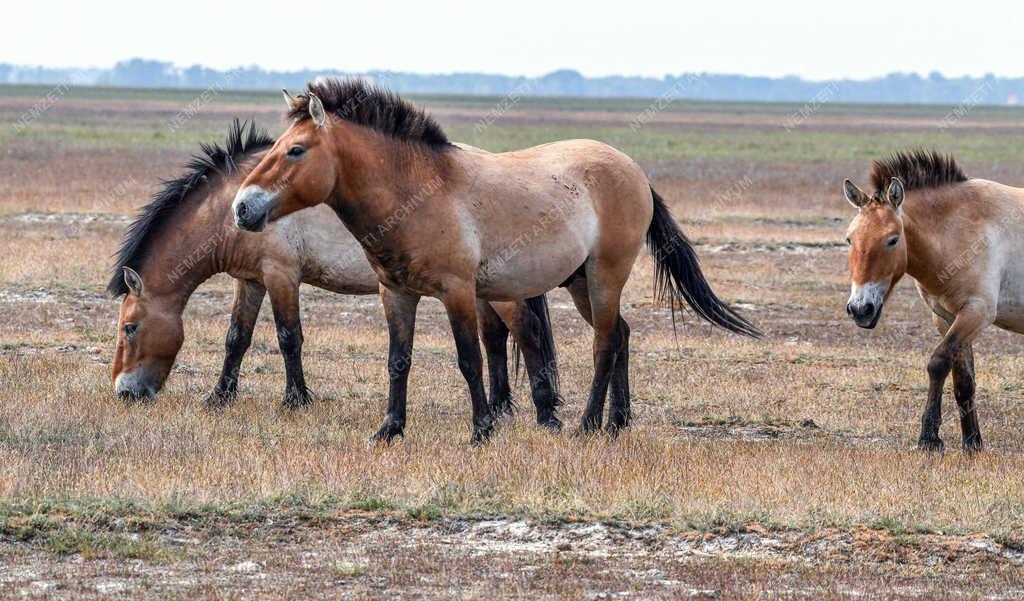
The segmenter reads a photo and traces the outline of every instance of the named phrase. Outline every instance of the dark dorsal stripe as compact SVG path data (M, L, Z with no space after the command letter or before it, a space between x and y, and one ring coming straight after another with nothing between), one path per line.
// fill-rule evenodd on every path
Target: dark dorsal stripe
M943 155L933 150L916 149L916 150L893 153L888 159L874 161L870 174L870 180L874 188L875 197L881 197L894 177L899 177L907 191L919 189L940 187L950 184L967 181L967 177L951 155Z
M236 118L230 129L224 146L214 143L201 145L201 152L193 155L185 165L185 173L175 179L163 181L164 186L141 211L137 217L129 226L117 253L113 272L106 291L114 297L129 293L123 278L123 267L130 267L137 270L144 260L154 238L161 232L169 217L206 178L213 173L230 174L237 170L238 162L249 154L272 146L275 141L270 135L250 122L241 122Z
M315 94L322 102L326 112L346 121L372 129L400 140L419 142L431 148L440 149L451 146L448 138L436 121L424 111L390 91L368 84L360 79L347 79L327 78L308 83L305 93L299 95L287 116L297 122L309 119L309 92Z

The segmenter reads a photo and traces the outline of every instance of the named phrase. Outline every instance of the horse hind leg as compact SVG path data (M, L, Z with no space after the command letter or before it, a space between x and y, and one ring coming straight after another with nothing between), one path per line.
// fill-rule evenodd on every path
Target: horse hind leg
M619 344L616 354L611 384L611 401L609 409L608 423L607 428L613 432L629 426L631 419L631 402L630 398L628 369L629 361L629 345L630 329L627 323L620 315L617 328Z
M625 357L628 352L628 328L619 313L620 296L623 282L598 283L597 277L575 278L567 287L580 313L594 328L594 344L593 351L595 371L586 408L582 417L580 427L581 432L594 432L602 427L604 408L609 386L613 386L608 426L610 433L628 425L629 417L628 364L628 359L623 359L623 366L615 370L620 356Z

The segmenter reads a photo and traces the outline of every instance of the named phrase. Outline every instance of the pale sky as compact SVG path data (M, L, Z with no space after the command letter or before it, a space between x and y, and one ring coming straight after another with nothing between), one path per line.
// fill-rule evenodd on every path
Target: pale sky
M742 2L723 0L650 2L637 0L571 2L530 0L461 2L447 0L346 2L306 0L238 3L235 9L215 0L175 0L156 7L144 2L74 2L40 0L4 3L0 36L0 62L30 65L110 67L119 60L136 57L168 61L184 67L197 63L216 68L252 65L281 70L306 68L350 71L389 70L426 73L479 72L535 76L566 67L590 76L615 74L657 76L699 71L774 76L797 75L812 79L873 77L895 71L926 73L936 70L946 75L1024 75L1024 3L978 0L968 3L913 0L834 2L786 1Z

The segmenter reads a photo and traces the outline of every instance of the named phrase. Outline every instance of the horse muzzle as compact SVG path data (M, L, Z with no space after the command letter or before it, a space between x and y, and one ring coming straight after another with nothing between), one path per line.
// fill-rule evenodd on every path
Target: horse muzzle
M258 186L248 186L237 193L232 205L233 216L235 225L240 229L253 232L259 232L265 229L278 202L278 195L267 191Z
M846 306L847 313L860 328L873 329L880 319L887 289L887 285L876 283L870 283L859 286L853 284L850 298Z
M119 374L115 380L114 387L116 395L122 400L129 401L152 400L160 390L161 384L153 381L146 372L146 370L140 368L133 371Z

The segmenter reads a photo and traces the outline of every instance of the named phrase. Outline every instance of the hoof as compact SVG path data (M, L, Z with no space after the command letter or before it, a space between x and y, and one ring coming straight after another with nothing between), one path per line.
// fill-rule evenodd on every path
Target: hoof
M491 436L493 432L493 425L489 425L482 427L474 427L473 433L469 444L474 447L480 446L489 442Z
M554 416L547 417L549 418L538 420L537 425L541 428L547 430L553 433L561 433L563 426L563 422Z
M282 405L284 408L293 410L302 408L311 404L313 400L313 395L306 389L287 390L282 401Z
M608 423L604 429L605 433L610 437L615 438L624 430L628 427L628 424Z
M981 439L979 437L973 438L963 441L963 451L968 454L972 454L979 453L983 450L983 444Z
M921 438L918 443L918 450L931 453L940 453L944 451L944 442L939 438Z
M602 415L599 414L595 416L584 416L581 420L578 430L581 433L592 433L599 432L602 427Z
M601 432L601 425L592 421L584 420L573 432L573 436L576 437L592 436Z
M214 390L206 397L204 402L209 409L219 409L232 404L237 400L237 391L233 390L224 391Z
M391 423L385 423L370 440L371 446L378 445L389 445L397 437L404 437L404 427Z

